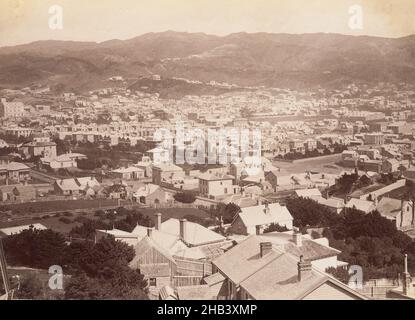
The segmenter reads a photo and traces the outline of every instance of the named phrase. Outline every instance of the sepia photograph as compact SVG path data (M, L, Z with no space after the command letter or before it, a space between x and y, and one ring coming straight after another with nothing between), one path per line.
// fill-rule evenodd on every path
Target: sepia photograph
M415 300L415 216L415 0L151 0L0 0L0 300L140 300L141 307L152 304L152 318L169 315L180 318L238 315L254 317L262 307L262 300Z

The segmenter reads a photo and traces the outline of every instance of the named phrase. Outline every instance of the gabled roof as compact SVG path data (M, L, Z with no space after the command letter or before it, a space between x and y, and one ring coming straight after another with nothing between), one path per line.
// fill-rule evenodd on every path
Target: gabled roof
M179 242L179 237L175 235L167 234L169 233L162 232L153 228L152 233L152 240L158 245L168 251L175 245L178 240ZM131 233L141 238L143 238L147 236L147 229L149 228L139 225L137 225Z
M127 173L140 172L144 172L144 169L138 168L140 167L131 166L127 168L119 168L112 171L114 173L121 173L119 174Z
M302 299L314 290L327 282L339 289L346 292L351 296L358 299L366 299L364 296L354 291L339 281L325 273L313 268L307 276L299 282L298 277L298 259L290 254L277 249L274 246L265 256L261 257L260 252L261 237L251 236L212 262L225 277L230 279L234 283L240 286L245 290L255 299L273 300L278 299L289 300Z
M344 200L337 198L330 198L326 199L322 197L318 198L313 199L318 202L320 204L329 207L337 209L340 209L344 207Z
M156 164L158 165L153 165L153 168L157 168L161 170L162 171L175 171L179 172L184 170L180 167L176 165L172 164Z
M316 188L312 188L314 189L301 189L295 190L296 195L299 197L309 198L310 197L320 197L322 196L320 190Z
M402 205L401 200L385 197L383 197L379 202L377 206L377 209L379 213L383 216L388 217L396 217L401 211Z
M100 184L96 179L95 177L79 177L81 178L76 178L76 179L81 186L82 187L84 188L89 187L93 188L94 187L100 186Z
M29 170L30 168L26 165L22 163L16 162L11 162L7 164L0 165L0 170L14 171L18 171Z
M243 281L272 261L280 254L275 251L270 252L269 254L261 258L259 250L261 241L258 237L251 236L232 248L221 256L213 260L213 264L228 278L234 283L238 285Z
M349 200L345 206L347 208L354 208L354 207L358 210L368 213L375 210L376 208L373 202L370 201L353 198Z
M256 300L300 300L304 298L322 285L327 283L339 290L343 291L348 295L356 299L363 300L368 300L365 296L351 289L346 285L325 273L313 268L308 276L300 281L298 279L298 271L297 266L298 260L294 258L288 253L281 253L275 259L260 270L244 281L239 285L243 288ZM325 298L328 300L332 297L328 294Z
M159 189L161 189L162 188L158 185L150 183L147 184L139 188L134 194L134 196L138 197L143 196L147 196L153 193Z
M240 194L233 194L229 196L222 200L222 202L226 204L233 203L239 206L240 208L254 206L257 202L256 200L251 197L247 196L244 196Z
M341 251L328 246L328 240L327 245L317 242L322 239L312 240L309 235L302 235L301 247L296 245L293 240L293 231L288 231L286 232L274 232L266 233L262 234L259 238L264 242L268 241L274 244L285 252L287 252L296 257L303 256L304 260L309 261L313 261L335 256L339 255Z
M154 249L158 251L161 254L168 260L175 264L175 262L173 258L170 254L166 249L159 245L151 238L147 236L146 236L134 246L135 253L135 257L133 259L129 264L130 267L137 267L138 259L142 256L146 254L149 250Z
M58 187L63 191L78 191L83 190L83 189L74 178L70 178L68 179L56 180L55 182Z
M217 174L205 172L197 177L202 180L212 181L227 180L233 180L234 178L233 176L224 174Z
M185 242L193 246L197 246L210 243L220 242L226 240L223 236L199 224L188 221L186 221L186 237ZM180 222L178 219L170 218L161 224L161 228L162 232L179 237L180 235Z
M274 203L272 204L268 204L268 214L266 209L266 205L260 205L249 207L241 208L241 212L238 214L245 226L254 226L275 223L282 221L292 220L293 219L290 213L286 207L282 206L278 203Z

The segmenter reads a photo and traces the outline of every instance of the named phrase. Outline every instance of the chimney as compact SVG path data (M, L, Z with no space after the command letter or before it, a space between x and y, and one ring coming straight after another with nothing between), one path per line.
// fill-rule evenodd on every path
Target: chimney
M256 235L260 235L261 233L261 226L259 225L254 226L256 227Z
M151 228L147 228L147 236L150 238L152 238L152 233L153 229Z
M299 232L294 231L293 236L293 241L297 247L301 247L302 245L302 234L303 233Z
M268 204L268 202L265 202L264 207L264 212L265 214L269 214L270 210Z
M160 213L156 213L155 215L156 219L155 224L155 229L159 231L161 230L161 218L162 214Z
M270 242L261 242L260 245L260 254L261 258L263 257L272 251L272 243Z
M180 219L180 237L182 241L186 241L187 236L186 232L186 228L187 220L185 219Z
M408 295L412 294L411 289L411 277L408 271L407 254L405 254L404 257L404 264L403 283L403 291L404 295Z
M300 258L300 260L297 265L298 267L298 281L300 282L308 277L311 273L312 268L310 262L307 262L303 260L303 255L301 255Z

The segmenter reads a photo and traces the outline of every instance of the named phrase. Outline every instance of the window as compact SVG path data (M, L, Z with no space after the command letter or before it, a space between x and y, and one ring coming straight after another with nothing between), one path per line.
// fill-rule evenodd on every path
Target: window
M149 278L149 286L154 287L155 287L157 283L156 278Z

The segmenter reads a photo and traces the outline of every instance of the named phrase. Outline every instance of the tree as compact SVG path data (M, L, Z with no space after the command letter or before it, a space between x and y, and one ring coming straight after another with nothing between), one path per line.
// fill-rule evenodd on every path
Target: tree
M326 207L321 205L317 202L311 199L307 198L300 197L298 198L294 198L288 199L287 204L287 208L293 217L294 219L294 225L300 228L305 227L325 227L330 226L336 223L340 218L337 214L332 212Z
M272 224L265 228L263 232L263 233L278 232L284 232L289 230L284 226L280 226L279 224L272 223Z
M184 203L191 203L195 202L196 198L194 194L190 192L179 192L174 195L174 199L179 202Z
M137 287L133 284L121 286L111 281L107 282L97 279L88 277L84 273L80 273L71 278L70 282L69 282L65 291L65 299L90 300L98 300L109 299L124 300L128 299L139 300L144 300L148 299L144 291L139 287Z
M22 299L42 299L43 297L43 289L42 284L38 277L37 278L35 274L30 274L28 275L23 277L21 281L20 282L20 287L18 291L17 292L17 298Z
M219 220L222 219L224 223L231 223L234 219L236 214L240 212L240 210L241 210L239 206L233 203L226 204L222 203L219 203L216 208L210 210L211 215Z
M7 261L12 265L25 266L35 268L47 269L53 265L62 265L64 258L63 252L66 250L65 238L61 234L48 229L49 230L38 230L32 227L18 234L12 235L4 239L4 244Z
M109 236L102 239L96 244L90 241L74 242L69 245L66 244L61 234L48 230L38 230L31 228L18 234L7 237L4 242L7 260L11 264L36 268L47 269L52 265L59 265L63 267L65 274L72 275L71 279L65 287L66 299L144 299L146 283L137 269L130 269L129 262L135 257L135 251L132 247ZM34 298L40 295L39 283L31 278L21 283L21 297Z
M128 263L135 257L135 252L133 248L124 243L117 241L112 237L107 237L102 239L96 245L89 243L75 244L71 244L68 249L68 257L72 268L75 272L68 285L65 289L67 299L146 299L144 291L146 284L138 270L129 268Z

